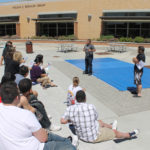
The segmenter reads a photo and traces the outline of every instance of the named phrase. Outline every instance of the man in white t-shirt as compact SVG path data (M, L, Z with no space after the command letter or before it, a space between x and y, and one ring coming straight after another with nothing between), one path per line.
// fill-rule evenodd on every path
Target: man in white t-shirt
M68 89L67 100L67 106L68 106L72 105L76 103L76 93L81 90L84 90L79 86L79 82L80 82L78 77L74 77L73 80L73 84L70 85Z
M47 134L47 130L43 129L33 113L27 110L22 109L17 107L20 97L19 91L15 82L8 82L4 84L3 84L1 88L1 95L3 104L0 104L0 150L66 150L64 149L71 150L75 150L76 148L72 145L70 140L66 138L63 138L59 136L52 134Z

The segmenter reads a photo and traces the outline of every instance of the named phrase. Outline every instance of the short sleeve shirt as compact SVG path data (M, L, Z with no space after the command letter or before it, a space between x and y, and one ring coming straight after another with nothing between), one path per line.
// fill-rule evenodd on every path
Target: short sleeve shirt
M4 58L5 59L7 51L7 47L5 47L3 51L2 55Z
M5 46L4 50L3 48L2 56L4 57L4 62L5 60L9 46Z
M0 106L0 150L10 150L10 148L13 150L43 150L44 144L45 143L39 143L41 142L32 135L32 134L42 128L40 124L33 113L27 110L22 109L15 106L6 106L1 103Z
M40 66L33 65L33 66L30 72L31 80L34 82L36 82L39 77L40 79L42 72L42 68L41 70Z
M68 100L69 105L71 105L71 101L74 100L75 100L76 103L76 95L78 91L82 90L83 89L79 86L75 87L72 85L70 85L68 89L67 102Z
M100 133L99 132L99 128L100 128L98 120L98 114L94 105L90 104L82 103L77 103L74 105L70 105L72 106L67 107L67 109L63 117L66 120L70 120L73 125L75 126L76 132L76 133L81 140L88 142L94 142L97 138Z
M87 44L84 46L86 57L93 56L93 52L90 52L88 51L89 49L94 50L95 49L94 45L91 44L87 45Z
M15 75L16 77L15 81L18 86L19 82L25 78L24 76L20 74L17 74Z
M144 64L146 59L145 54L138 54L137 57L136 57L139 62L142 61ZM134 70L137 72L143 72L143 67L142 69L138 69L137 65L135 63Z

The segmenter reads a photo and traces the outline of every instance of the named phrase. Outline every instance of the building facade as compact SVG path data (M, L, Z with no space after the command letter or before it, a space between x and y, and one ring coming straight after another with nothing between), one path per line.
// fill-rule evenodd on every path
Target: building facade
M43 36L43 35L52 37L72 35L74 34L78 39L89 39L87 38L95 39L100 37L100 35L113 35L116 37L132 37L141 36L146 38L150 37L150 0L19 0L21 1L7 2L0 2L0 36L11 35L16 35L22 38L26 38L36 36Z

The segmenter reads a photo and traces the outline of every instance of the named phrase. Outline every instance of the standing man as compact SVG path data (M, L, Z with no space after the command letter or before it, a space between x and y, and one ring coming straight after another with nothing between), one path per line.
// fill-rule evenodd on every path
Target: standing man
M82 73L85 74L92 75L92 68L93 54L96 50L94 46L94 45L91 44L91 39L88 39L86 45L85 45L83 50L85 53L85 71Z
M137 88L137 97L141 97L142 96L141 94L142 88L142 84L141 79L143 74L143 70L145 63L146 58L144 53L145 49L143 46L139 46L138 49L138 53L137 57L133 58L133 63L135 63L134 70L134 83L136 84Z
M4 49L2 53L2 55L0 61L0 67L3 63L3 61L5 61L6 56L8 49L8 47L12 47L13 46L11 41L7 41Z

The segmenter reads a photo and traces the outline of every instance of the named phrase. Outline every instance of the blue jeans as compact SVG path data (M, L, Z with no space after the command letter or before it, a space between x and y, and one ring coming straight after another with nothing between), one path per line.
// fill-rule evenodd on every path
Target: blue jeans
M74 135L76 135L76 131L74 125L70 124L69 127L71 131Z
M76 148L72 145L70 140L66 138L61 137L57 135L51 133L49 134L48 135L48 141L46 142L43 150L76 150Z
M85 72L88 73L92 73L92 66L93 56L89 56L85 58Z

